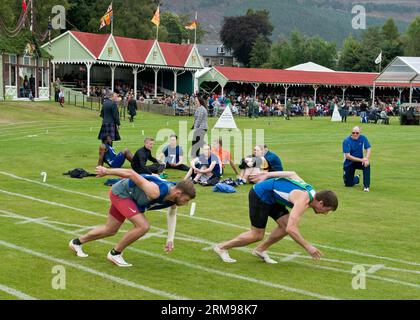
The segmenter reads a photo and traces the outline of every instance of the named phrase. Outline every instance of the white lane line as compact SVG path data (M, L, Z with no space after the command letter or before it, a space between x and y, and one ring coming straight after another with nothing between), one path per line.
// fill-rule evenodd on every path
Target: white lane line
M74 233L78 234L82 234L81 233L92 229L96 227L97 226L88 226L84 227L74 230Z
M91 198L105 201L109 201L109 199L107 198L91 195L84 193L76 191L66 189L53 185L47 183L43 183L38 181L25 178L6 172L0 170L0 174L10 177L17 180L20 180L46 187L58 190L65 192L79 195Z
M371 274L375 273L381 269L382 269L386 266L382 265L378 264L380 265L374 265L370 268L369 268L367 272Z
M279 284L277 284L253 278L232 273L225 272L214 269L212 269L198 265L187 262L166 257L162 255L156 254L148 251L137 249L133 247L129 247L125 250L129 250L159 259L172 263L188 267L209 273L211 273L226 277L237 279L253 283L278 289L285 291L296 293L315 298L325 300L335 300L339 299L339 298L322 295L304 290ZM73 231L69 231L55 226L50 225L45 222L34 222L37 224L47 227L65 234L74 235ZM97 240L99 242L113 246L115 243L105 240ZM2 242L0 239L0 246Z
M351 270L337 268L317 265L301 262L295 261L291 261L294 263L312 268L333 271L343 273L353 274ZM412 287L416 288L420 288L420 285L409 282L402 281L391 278L376 276L369 274L368 273L367 277L378 280L382 281L389 282ZM187 234L186 237L188 238L177 238L175 239L189 241L197 243L206 244L215 244L208 240L193 237L189 238ZM74 235L74 231L70 231L62 229L58 227L52 226L47 223L43 222L35 222L35 223L52 229L64 233ZM165 258L162 256L153 254L147 251L137 249L132 247L127 248L135 252L143 253L154 257ZM192 265L187 262L171 259L171 262L176 261L175 263L185 264ZM236 248L237 250L249 253L251 250L247 248ZM115 245L112 242L104 240L99 240L99 242L105 243L111 245ZM153 228L161 231L165 231L167 230L155 227ZM161 238L166 236L160 235L154 235ZM12 215L19 216L19 215L12 213ZM201 265L197 267L202 268Z
M318 243L314 243L315 247L320 247L332 250L333 251L337 251L360 256L390 261L404 264L416 266L420 266L420 263L393 258L366 253L361 252L353 250L345 249L331 246L327 245L323 245ZM249 230L249 227L240 226L234 224L221 221L207 218L197 217L198 216L190 217L189 215L183 214L178 213L178 215L192 220L199 220L209 222L216 224L232 227L244 230ZM287 236L286 239L290 241L294 241Z
M293 260L301 255L301 253L299 252L295 252L291 254L280 260L283 262L288 262Z
M54 202L47 201L29 196L13 193L0 189L0 192L21 197L51 205L54 205L64 207L68 209L77 211L85 213L92 215L104 217L105 215L98 213L82 209L69 206ZM212 222L218 224L225 225L237 228L248 230L248 228L220 221L204 218L195 217L191 217L188 215L178 213L179 216L185 217L189 219L194 219L207 221ZM420 265L416 263L386 257L374 256L369 254L365 254L358 252L354 255L359 255L371 257L387 260L414 265ZM393 271L400 272L419 273L417 270L413 270L397 268L385 267L384 269L392 270ZM331 249L332 250L345 250L339 248ZM347 262L349 264L361 264L357 263ZM341 260L331 261L334 262L341 261L346 262ZM166 211L158 210L158 211L167 213ZM324 245L316 245L321 247ZM44 184L39 183L43 186ZM292 239L286 238L290 240Z
M122 278L110 275L106 273L65 260L61 259L48 255L29 249L1 240L0 241L0 245L4 247L16 250L30 255L60 264L69 266L78 270L86 272L103 278L119 284L134 288L139 290L148 292L156 295L170 299L181 300L186 300L190 298L188 298L176 295L163 291L155 289L142 285L133 282Z
M87 214L96 216L105 217L106 215L98 213L83 209L77 208L59 203L45 200L21 194L10 192L0 189L0 193L4 193L5 194L35 201L64 208L76 211L82 212Z
M7 293L22 300L37 300L37 299L26 294L22 292L12 288L8 287L4 285L0 284L0 291L6 292Z
M32 223L40 221L43 221L49 218L47 217L40 217L42 218L27 219L24 221L14 223L17 224L25 224Z

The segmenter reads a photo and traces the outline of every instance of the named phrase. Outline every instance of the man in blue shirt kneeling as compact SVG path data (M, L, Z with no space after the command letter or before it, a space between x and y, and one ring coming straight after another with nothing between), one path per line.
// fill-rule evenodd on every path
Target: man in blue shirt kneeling
M343 142L343 151L345 159L343 169L344 167L344 183L346 187L352 187L356 184L359 184L360 180L359 175L355 176L355 169L363 170L363 177L364 191L369 193L370 189L370 166L371 146L366 136L360 134L361 129L357 126L352 129L351 135L346 138ZM366 155L364 155L364 150L366 150Z

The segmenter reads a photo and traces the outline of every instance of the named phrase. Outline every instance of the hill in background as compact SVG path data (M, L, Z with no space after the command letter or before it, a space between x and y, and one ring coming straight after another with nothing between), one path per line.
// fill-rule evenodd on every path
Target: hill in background
M335 41L340 48L343 41L350 33L358 35L361 31L352 29L351 22L354 16L351 12L354 5L361 4L365 6L367 14L367 26L376 25L382 25L389 16L394 18L401 32L405 31L410 21L420 14L420 1L396 0L358 1L336 0L235 0L229 1L221 0L163 0L162 11L169 10L178 13L188 13L192 16L198 10L198 20L209 33L204 38L203 43L220 43L219 34L224 16L244 15L249 8L256 10L267 9L270 13L270 19L274 27L272 39L276 40L280 37L288 36L294 30L298 29L303 33L310 36L318 35L327 40Z

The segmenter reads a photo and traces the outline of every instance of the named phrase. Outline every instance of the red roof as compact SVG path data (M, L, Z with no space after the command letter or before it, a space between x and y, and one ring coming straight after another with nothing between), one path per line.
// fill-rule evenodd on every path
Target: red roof
M147 40L128 38L115 36L114 38L117 46L121 53L124 62L131 63L137 63L141 64L145 63L147 57L155 42L155 40ZM193 49L193 45L185 45L159 42L159 46L161 47L162 53L168 66L180 67L184 67L192 49ZM102 52L105 45L110 36L109 34L97 34L74 31L70 32L98 59L101 52Z
M239 68L235 67L215 67L216 70L226 77L229 81L255 83L271 83L311 85L353 86L362 86L369 87L373 86L374 80L378 77L379 73L349 72L325 72L303 71L293 70L271 69ZM393 83L377 83L376 86L397 87L409 87L409 84Z
M167 65L174 66L185 66L185 65L193 47L193 45L182 45L170 43L159 43L163 54L165 58Z
M270 69L249 69L230 67L216 67L217 71L224 75L230 81L246 82L267 83L301 84L311 85L314 84L324 85L353 86L367 86L372 85L374 80L379 75L375 73L364 73L342 72L317 72L292 70Z
M87 33L75 31L70 32L98 59L107 41L110 36L109 34L99 34Z
M121 37L115 37L116 42L122 55L125 62L138 63L145 63L147 57L155 41L153 40L149 40L133 39Z

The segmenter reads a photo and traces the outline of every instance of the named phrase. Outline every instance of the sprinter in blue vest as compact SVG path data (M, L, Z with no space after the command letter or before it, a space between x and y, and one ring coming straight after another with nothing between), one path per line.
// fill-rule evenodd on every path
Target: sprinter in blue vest
M300 245L315 259L319 259L323 254L306 240L304 239L299 230L298 225L306 209L312 208L316 214L326 214L331 211L335 211L338 206L337 196L333 191L327 190L316 192L311 185L307 184L294 172L281 171L283 172L264 172L253 176L250 180L257 184L249 191L249 214L251 222L251 230L244 233L229 241L216 245L214 250L224 262L230 263L237 262L229 256L228 250L232 248L246 246L252 243L263 240L267 223L269 217L276 221L277 226L271 233L268 238L257 247L252 253L263 260L267 263L275 264L277 262L269 257L266 251L272 245L288 235ZM287 208L291 208L290 214Z

